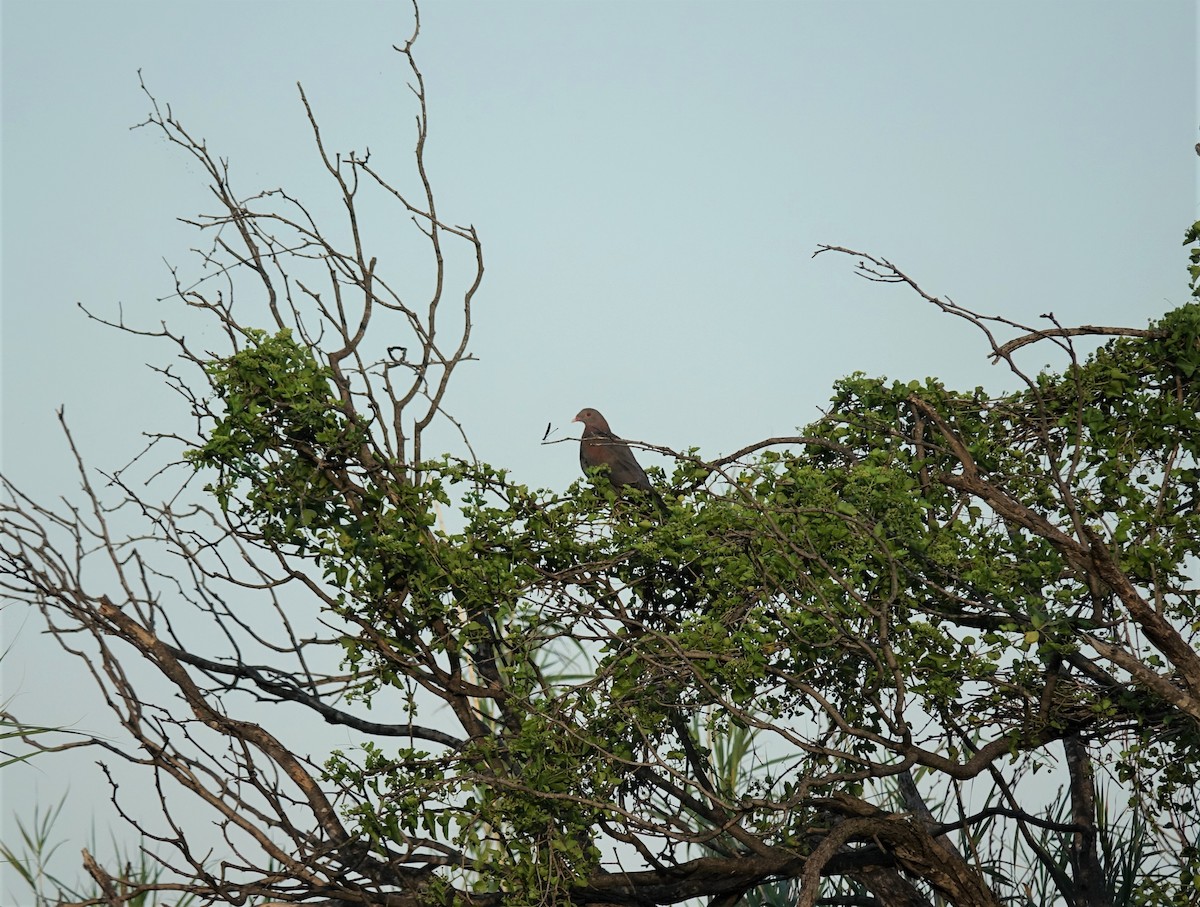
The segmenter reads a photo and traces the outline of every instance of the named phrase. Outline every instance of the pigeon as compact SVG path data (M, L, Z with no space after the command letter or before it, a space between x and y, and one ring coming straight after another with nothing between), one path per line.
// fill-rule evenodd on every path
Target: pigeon
M573 421L582 423L584 427L580 447L580 463L585 474L596 467L607 466L607 476L617 490L628 485L647 491L652 490L648 477L634 456L627 443L613 433L604 417L596 409L585 408L578 413Z
M617 491L631 487L650 494L661 513L666 508L661 498L653 488L645 472L634 456L627 443L612 432L606 419L595 409L585 408L578 413L573 421L582 423L584 427L580 447L580 463L585 474L598 467L605 467L607 477Z

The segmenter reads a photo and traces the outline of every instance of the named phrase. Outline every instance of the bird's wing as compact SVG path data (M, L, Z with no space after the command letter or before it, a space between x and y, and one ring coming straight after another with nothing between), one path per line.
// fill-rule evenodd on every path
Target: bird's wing
M599 429L590 428L585 432L581 447L581 462L585 469L602 465L608 466L610 480L616 486L630 485L647 490L651 487L648 477L626 442L610 432Z

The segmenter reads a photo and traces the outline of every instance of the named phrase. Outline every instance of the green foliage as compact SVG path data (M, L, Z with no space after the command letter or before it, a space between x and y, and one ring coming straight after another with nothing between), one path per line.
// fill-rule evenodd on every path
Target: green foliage
M322 531L345 526L352 521L353 506L332 476L355 455L366 439L365 428L348 420L331 390L331 371L318 365L311 351L296 343L286 330L270 336L260 330L246 330L247 346L231 357L213 362L208 368L214 390L225 406L225 416L215 427L204 446L188 454L195 466L216 469L219 478L208 487L223 508L256 523L266 540L294 544L302 553Z
M808 428L808 445L764 452L725 482L715 482L694 458L681 457L661 520L599 480L577 483L564 497L513 483L503 471L451 459L412 465L390 462L334 386L331 371L288 334L247 333L248 346L209 368L225 413L190 460L217 475L209 486L223 510L265 544L313 563L332 591L333 610L353 628L341 641L356 695L369 704L384 690L419 686L440 696L464 726L464 744L453 750L371 745L330 756L325 776L343 792L359 833L382 851L429 839L473 857L460 871L476 892L503 892L512 905L568 901L599 867L598 829L636 814L674 815L647 770L695 779L714 769L697 729L711 739L785 728L786 767L725 778L728 799L745 798L740 822L768 842L805 850L807 829L824 821L805 799L841 790L857 797L880 767L924 753L910 722L914 715L940 728L937 754L953 761L967 757L970 739L1004 740L1013 758L1063 736L1122 727L1135 736L1119 762L1129 778L1155 772L1158 802L1167 806L1196 785L1200 751L1198 731L1140 685L1061 673L1062 663L1130 618L1121 600L1076 558L1062 537L1103 545L1135 589L1180 626L1200 626L1190 575L1200 549L1200 303L1167 314L1149 339L1118 338L1057 374L1042 373L1019 394L957 393L936 381L898 382L855 374L837 383L827 416ZM698 841L720 824L719 813L685 809ZM449 531L439 516L454 500L461 529ZM783 886L755 894L767 904L788 896ZM574 674L546 668L574 663Z
M1192 295L1200 299L1200 221L1196 221L1185 233L1184 245L1193 247L1189 253L1191 263L1189 270Z

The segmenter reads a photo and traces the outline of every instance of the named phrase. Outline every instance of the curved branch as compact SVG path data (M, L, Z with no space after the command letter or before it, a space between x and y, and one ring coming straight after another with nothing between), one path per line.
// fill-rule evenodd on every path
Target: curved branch
M1163 336L1160 331L1123 327L1083 325L1073 328L1056 328L1036 331L1009 341L998 347L992 355L993 364L1008 356L1017 349L1047 338L1093 335L1108 336L1127 336L1147 338L1157 338Z

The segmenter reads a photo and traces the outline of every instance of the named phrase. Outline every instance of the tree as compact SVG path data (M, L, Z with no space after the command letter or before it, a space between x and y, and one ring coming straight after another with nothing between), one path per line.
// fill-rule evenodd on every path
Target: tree
M161 436L131 467L105 476L80 465L83 505L54 510L5 481L1 580L9 600L38 608L64 647L86 659L127 738L83 741L137 767L160 798L164 822L129 819L168 848L164 875L139 886L92 861L102 904L155 891L197 894L205 903L284 902L369 905L669 904L691 899L809 904L1186 904L1200 885L1194 806L1200 738L1200 623L1194 574L1200 535L1200 303L1181 306L1147 328L1023 326L930 295L891 261L841 247L867 279L898 283L974 330L1020 384L1004 395L853 375L837 384L827 413L800 436L765 439L719 459L677 451L662 518L593 477L561 493L526 488L472 457L429 457L429 431L455 421L443 409L451 375L470 355L472 301L483 277L482 243L474 230L441 220L426 167L425 81L413 58L414 35L402 48L417 99L416 197L397 188L366 155L331 155L305 98L317 152L346 213L341 224L318 223L305 202L281 189L241 195L227 166L152 99L147 123L197 162L210 179L217 212L189 221L211 240L199 282L176 278L176 298L211 317L227 348L202 352L169 327L142 332L172 346L187 372L163 370L196 417L195 437ZM363 227L364 197L394 203L424 238L432 280L386 274ZM214 815L229 852L216 864L191 845L177 789ZM288 738L306 720L355 732L362 745L306 754ZM1060 756L1065 769L1062 804L1029 803L1027 778ZM1026 374L1012 354L1029 343L1052 344L1066 356L1062 370ZM144 528L124 539L110 530L118 515L139 515ZM1075 336L1109 337L1092 356L1076 354ZM1128 801L1125 823L1109 819L1114 796Z

